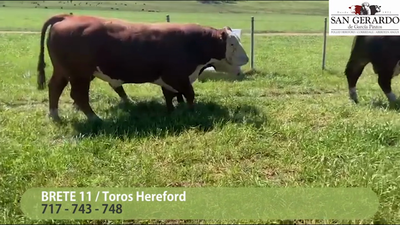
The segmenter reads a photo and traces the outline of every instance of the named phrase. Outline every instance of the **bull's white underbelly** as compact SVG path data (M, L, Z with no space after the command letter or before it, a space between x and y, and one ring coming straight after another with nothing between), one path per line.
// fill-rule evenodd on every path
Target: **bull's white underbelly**
M103 73L99 67L97 67L97 71L94 72L93 76L94 76L104 81L109 83L111 87L116 88L122 86L123 83L124 85L124 81L117 79L113 79L107 75Z
M110 84L111 87L116 88L122 86L125 82L122 80L117 79L113 79L109 76L103 73L99 67L96 67L97 70L92 75ZM197 66L193 73L189 76L189 79L192 84L197 80L200 72L203 67L210 63L216 62L219 61L215 59L211 59L210 61L205 64ZM158 85L165 88L170 91L175 93L179 92L173 88L169 85L164 82L161 77L156 80L150 83L152 83Z
M189 76L189 81L190 79L191 84L197 80L200 72L203 67L210 63L212 63L217 61L219 61L215 59L211 59L210 61L205 64L197 66L194 72ZM153 82L152 83L160 86L163 87L168 90L175 93L178 93L178 91L173 88L169 85L164 82L161 77L159 78Z

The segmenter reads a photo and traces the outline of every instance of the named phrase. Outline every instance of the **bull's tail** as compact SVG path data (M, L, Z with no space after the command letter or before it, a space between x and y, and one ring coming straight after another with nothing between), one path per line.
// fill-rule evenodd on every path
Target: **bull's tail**
M44 58L44 46L45 34L47 30L47 29L50 25L52 26L56 23L62 21L67 17L69 17L72 15L64 14L59 14L61 15L56 15L48 19L44 24L41 31L40 50L37 69L38 73L37 77L37 81L38 89L42 91L45 87L46 78L45 77L45 68L46 66Z

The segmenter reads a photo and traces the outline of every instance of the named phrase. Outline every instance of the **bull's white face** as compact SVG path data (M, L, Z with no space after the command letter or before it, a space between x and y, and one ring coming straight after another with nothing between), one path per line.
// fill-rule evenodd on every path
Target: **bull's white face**
M225 53L227 63L231 64L233 66L242 66L248 63L249 59L242 45L239 37L229 29L225 27L226 33L227 31L226 44L226 55Z

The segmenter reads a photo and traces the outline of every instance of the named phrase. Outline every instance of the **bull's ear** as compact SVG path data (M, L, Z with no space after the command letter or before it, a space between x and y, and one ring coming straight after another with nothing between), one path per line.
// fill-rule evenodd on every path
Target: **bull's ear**
M232 30L229 26L225 26L224 29L228 29L226 30L232 31Z
M221 33L221 39L225 41L227 39L228 35L227 31L226 30L222 30Z

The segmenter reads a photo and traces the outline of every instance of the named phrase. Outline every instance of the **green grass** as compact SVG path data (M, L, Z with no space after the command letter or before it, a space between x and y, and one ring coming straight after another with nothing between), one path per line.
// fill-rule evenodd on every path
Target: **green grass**
M160 22L166 21L166 15L169 14L172 22L187 23L199 23L212 26L230 26L234 28L240 28L245 32L249 33L251 28L251 17L255 16L255 29L257 33L286 32L322 32L324 28L324 17L328 17L328 2L241 2L234 4L230 3L218 4L203 4L195 1L189 2L158 2L150 1L128 2L103 2L98 6L95 1L90 7L83 0L80 6L79 3L67 3L63 4L56 1L52 2L48 1L43 2L39 1L40 8L34 8L36 2L10 2L0 3L0 25L0 30L21 30L36 31L40 30L45 20L54 14L63 13L67 13L95 15L109 17L116 17L133 21ZM154 10L160 12L148 12L148 10ZM117 6L120 10L114 10ZM7 6L2 8L1 5Z
M152 84L125 85L126 90L135 103L125 108L118 107L119 98L106 83L94 79L91 88L91 103L95 111L106 121L98 131L88 124L81 112L76 112L72 109L69 88L65 90L60 103L60 114L68 124L59 127L47 119L48 105L47 91L36 91L36 69L39 46L39 35L0 34L0 49L4 49L0 62L0 155L0 223L64 223L99 224L106 221L33 221L23 216L18 201L24 191L31 187L72 187L195 186L249 186L272 187L298 186L307 187L370 187L379 195L380 207L374 218L354 221L297 221L297 223L400 223L400 151L400 122L397 111L386 107L386 100L369 65L358 83L360 105L349 102L346 81L343 71L350 51L352 37L328 37L327 72L321 72L321 54L322 38L317 36L256 36L255 63L257 73L241 81L229 82L221 80L217 81L198 82L194 83L198 104L197 110L191 115L183 104L172 116L167 116L160 88ZM198 223L278 223L278 221L167 221L136 220L137 223L171 222ZM249 50L249 36L243 36L244 46ZM393 89L398 90L399 80L394 78ZM48 79L52 70L50 65L46 70ZM34 12L42 12L38 9L28 9ZM46 51L46 63L50 63Z

